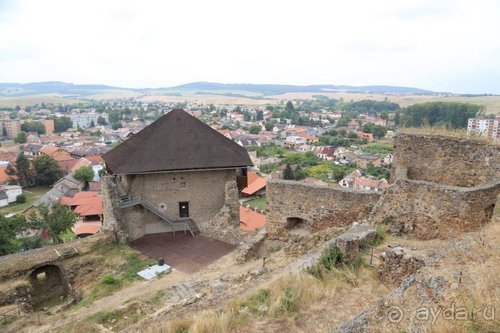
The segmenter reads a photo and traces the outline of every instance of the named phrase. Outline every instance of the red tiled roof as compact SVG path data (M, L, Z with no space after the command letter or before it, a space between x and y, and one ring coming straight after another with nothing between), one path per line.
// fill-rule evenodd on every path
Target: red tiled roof
M85 157L81 157L83 158L78 159L76 163L73 166L70 171L73 172L74 172L79 169L79 168L89 166L93 164Z
M266 219L265 215L256 212L248 208L240 206L240 228L247 231L254 231L263 227L266 223Z
M60 167L64 169L65 170L70 171L77 162L77 160L71 157L65 160L59 160L57 161Z
M54 146L48 145L44 145L40 150L40 152L51 156L55 154L57 152L61 150L61 148Z
M103 206L102 199L99 197L94 197L90 198L85 198L85 203L78 205L74 212L81 216L100 215L104 214L103 213Z
M82 191L75 194L69 203L70 206L77 206L82 205L87 203L89 198L99 197L98 196L98 192L92 191Z
M11 164L15 164L15 163L17 156L15 153L11 152L0 152L0 160L5 161L7 161L11 163Z
M70 204L72 200L72 198L70 197L62 196L60 200L60 204L67 206L70 206Z
M242 191L242 193L248 195L252 195L256 193L265 187L267 182L264 178L258 177L258 178L253 181L254 182L249 183L247 187L245 187Z
M15 179L16 178L15 176L11 176L6 173L6 171L7 167L0 167L0 182L6 182L10 179L13 178Z

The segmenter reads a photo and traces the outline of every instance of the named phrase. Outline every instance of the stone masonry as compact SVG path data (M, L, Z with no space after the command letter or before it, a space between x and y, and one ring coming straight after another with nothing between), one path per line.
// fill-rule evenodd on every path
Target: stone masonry
M500 193L500 181L480 186L467 188L442 185L425 181L398 179L385 192L371 214L371 221L377 223L387 223L393 234L409 234L419 239L450 238L460 233L477 230L483 225L491 221L497 197Z
M483 225L491 221L500 190L500 145L487 143L483 141L450 136L411 134L404 133L396 135L395 142L394 159L391 172L391 183L371 213L370 220L376 223L388 223L392 233L399 234L409 234L419 239L450 238L460 233L477 230Z
M366 219L369 213L379 198L380 194L371 192L358 191L336 187L321 186L299 182L282 180L273 180L267 182L267 231L271 238L280 238L287 237L288 224L287 219L294 218L302 219L313 231L319 230L334 226L339 227L347 226L356 221Z
M394 158L391 173L391 181L407 178L413 180L422 180L447 185L468 187L475 186L500 179L500 145L490 144L480 140L438 135L428 135L400 133L394 138Z
M174 219L179 219L179 202L189 202L189 216L198 226L202 232L220 239L223 238L221 226L226 227L223 232L228 232L235 227L239 228L239 206L235 170L226 170L191 171L133 175L126 175L114 177L105 177L102 187L104 200L104 219L103 230L113 232L120 241L137 239L146 234L158 233L171 231L169 225L164 221L139 205L119 209L119 198L124 196L146 202L169 215Z
M404 247L396 246L386 250L386 251L382 253L380 257L381 261L379 268L379 276L382 280L392 284L399 284L406 277L417 272L421 268L425 266L425 262L420 254L415 251L412 251Z

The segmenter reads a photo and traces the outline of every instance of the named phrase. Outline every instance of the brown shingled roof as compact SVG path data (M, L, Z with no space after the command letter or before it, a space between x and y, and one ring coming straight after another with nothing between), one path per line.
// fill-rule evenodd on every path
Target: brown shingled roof
M253 165L246 150L207 125L190 115L182 109L175 109L142 130L107 153L103 157L109 169L115 174L125 173L130 174L164 171L243 167Z

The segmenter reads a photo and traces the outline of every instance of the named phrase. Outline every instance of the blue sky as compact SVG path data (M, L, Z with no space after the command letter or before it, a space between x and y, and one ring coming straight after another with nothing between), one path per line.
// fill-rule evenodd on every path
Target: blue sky
M500 93L500 1L491 0L355 1L295 1L261 0L247 1L225 0L142 1L52 0L0 0L0 82L63 81L77 83L95 83L131 87L162 87L196 81L207 81L241 83L322 84L370 85L375 84L410 86L439 91L466 93Z

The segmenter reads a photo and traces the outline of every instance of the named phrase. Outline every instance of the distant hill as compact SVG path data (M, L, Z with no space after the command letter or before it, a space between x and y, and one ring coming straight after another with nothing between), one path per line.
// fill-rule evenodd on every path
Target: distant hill
M52 82L42 82L19 84L21 83L0 83L0 96L14 97L44 94L59 94L69 96L81 96L93 94L97 94L109 91L130 90L122 88L114 87L103 85L87 85L67 83L63 82L54 81Z
M195 82L168 88L165 89L170 90L176 90L180 91L185 90L192 90L201 91L206 90L215 91L219 90L228 91L234 90L239 91L246 91L258 93L265 95L276 95L285 93L302 92L323 92L336 91L359 92L384 93L415 94L435 94L431 91L417 88L408 87L386 86L379 85L367 86L327 85L306 85L302 86L292 85L260 84L228 84L205 82Z
M53 81L54 82L18 83L0 83L0 97L17 97L33 95L50 94L57 94L74 97L85 96L109 92L124 91L133 91L143 93L154 93L158 94L179 91L195 91L201 93L214 93L227 94L233 92L237 93L246 92L264 95L277 95L285 93L310 92L329 92L340 91L353 92L376 93L415 94L433 94L434 92L427 90L417 88L390 86L365 86L329 85L306 85L302 86L292 85L258 84L228 84L205 82L195 82L172 87L162 88L144 88L138 89L118 87L103 85L84 85Z

